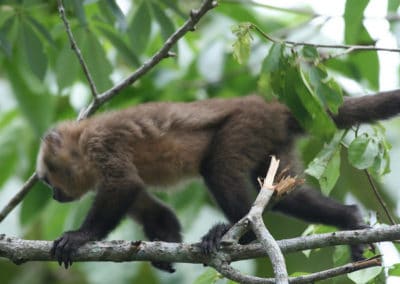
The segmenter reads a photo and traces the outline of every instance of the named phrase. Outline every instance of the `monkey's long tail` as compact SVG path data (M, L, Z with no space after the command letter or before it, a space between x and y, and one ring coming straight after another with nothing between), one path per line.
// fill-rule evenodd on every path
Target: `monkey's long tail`
M339 113L335 115L331 115L338 128L347 128L360 123L370 123L375 121L382 120L392 117L400 113L400 89L396 90L378 93L374 95L368 95L360 97L346 97L343 104L339 109Z

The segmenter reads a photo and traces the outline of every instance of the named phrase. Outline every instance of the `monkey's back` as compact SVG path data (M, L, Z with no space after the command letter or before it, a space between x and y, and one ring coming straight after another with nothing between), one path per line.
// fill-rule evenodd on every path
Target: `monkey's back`
M94 144L102 144L100 148L105 149L116 159L129 161L134 164L144 182L150 185L171 185L185 177L193 177L199 174L201 163L209 150L216 133L229 121L235 117L240 118L230 130L232 137L240 136L242 131L254 128L253 132L256 137L242 137L241 139L248 140L249 151L255 138L265 140L265 154L267 154L271 144L279 144L284 143L287 137L286 123L288 114L287 108L278 103L267 103L259 96L248 96L231 99L213 99L188 103L162 102L147 103L121 110L97 115L79 123L82 133L79 140L80 147L85 156L95 149ZM58 129L69 129L60 125Z

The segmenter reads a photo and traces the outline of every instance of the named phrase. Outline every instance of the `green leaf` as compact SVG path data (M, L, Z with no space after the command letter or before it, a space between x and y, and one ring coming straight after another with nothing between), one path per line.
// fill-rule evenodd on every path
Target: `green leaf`
M377 277L382 271L382 267L373 267L365 269L364 269L347 274L348 278L351 280L355 283L359 284L363 284L367 283Z
M40 80L43 80L46 72L47 66L47 58L44 52L42 43L30 25L26 21L22 21L20 27L20 41L22 42L22 46L26 59L31 70Z
M135 14L128 28L128 35L130 39L130 44L137 55L141 55L145 50L148 44L150 38L151 28L151 13L147 1L142 1Z
M83 5L84 1L76 0L72 0L73 7L75 14L77 17L79 21L82 26L87 26L87 21L84 8Z
M3 30L0 30L0 48L3 50L6 55L6 56L10 57L12 52L11 49L11 44L9 43Z
M320 184L322 192L326 195L329 195L331 191L335 185L339 177L340 173L340 149L338 149L338 150L334 152L326 167L326 168L319 180L319 184Z
M13 110L6 113L2 113L0 117L0 178L0 188L4 183L11 175L15 174L15 169L16 169L19 158L18 152L19 144L14 142L23 136L23 130L26 130L21 127L21 120L17 121L17 112Z
M363 17L364 11L370 0L348 0L346 1L344 17L345 23L345 42L351 44L358 43L359 35L360 31L363 27Z
M221 277L219 273L215 270L210 268L211 269L208 269L197 278L194 282L194 284L211 284L216 283L217 280L221 279Z
M111 11L117 22L118 26L121 30L125 30L126 28L126 21L125 17L123 13L118 5L115 0L106 0L106 3L109 8Z
M25 225L31 222L35 218L36 218L45 206L50 199L51 195L50 194L50 189L41 183L36 183L32 188L32 189L27 195L24 199L22 205L20 219L21 219L21 223Z
M246 63L250 55L251 43L253 39L251 33L252 24L248 23L242 23L240 24L232 27L232 31L235 35L236 36L236 40L233 44L233 56L238 63L241 64Z
M309 46L304 46L301 51L303 56L306 58L314 60L319 59L320 56L319 55L318 51L315 47Z
M349 249L348 247L343 245L338 245L340 246L335 246L333 256L333 262L335 266L343 265L347 263L349 259L350 255L349 254Z
M388 272L390 276L400 276L400 263L398 263L393 265L392 265L389 270Z
M117 49L124 58L126 60L127 60L132 67L136 67L140 65L140 61L136 55L125 42L120 36L120 35L109 29L104 27L98 27L99 31L110 41L113 46L117 48Z
M161 30L161 34L164 40L168 39L170 35L174 34L175 28L174 24L171 20L165 13L161 8L160 6L155 3L151 3L151 6L154 16L158 23Z
M284 46L282 44L274 43L271 47L268 53L263 62L262 69L261 73L266 73L275 72L278 70L281 56L282 55Z
M340 150L341 148L340 143L343 137L345 132L343 130L337 132L329 143L324 146L323 148L314 159L308 166L305 172L309 175L314 177L320 182L321 189L324 194L328 195L336 183L340 173Z
M16 64L14 63L7 63L7 71L10 82L14 92L13 93L17 101L22 112L34 130L37 137L40 137L48 128L53 118L54 112L54 106L55 98L49 93L38 79L20 65L20 63ZM22 68L19 70L16 68L18 67Z
M351 55L350 60L357 68L361 80L367 81L371 87L375 89L379 89L379 80L380 68L378 55L376 51L369 51L367 52L362 52L356 53Z
M374 131L373 137L376 142L377 142L379 148L379 152L375 159L373 164L370 169L373 174L377 176L380 176L386 174L390 172L390 157L389 152L391 148L391 146L387 140L386 137L385 132L385 128L381 126L377 123L376 125L372 127Z
M165 5L172 10L183 19L186 19L188 14L181 10L178 5L176 0L162 0L158 2L160 2Z
M71 45L64 45L56 58L55 71L57 78L57 82L60 90L61 90L67 87L71 87L74 82L78 77L80 70L80 66L78 60L70 46Z
M398 8L400 5L400 1L398 0L389 0L388 3L388 11L392 12L396 12Z
M110 79L110 76L113 70L112 66L108 60L105 52L102 45L100 43L98 37L94 33L89 30L85 29L86 30L78 29L76 33L77 40L80 45L83 55L98 91L101 92L106 90L112 86L112 83Z
M309 86L307 83L307 80L304 74L300 68L296 68L296 70L291 74L291 78L286 78L285 82L287 90L293 92L298 96L303 106L308 113L308 117L303 121L305 128L309 130L312 133L325 138L330 138L335 131L336 131L336 127L330 116L328 115L322 102ZM303 118L301 116L295 117L301 122Z
M379 145L375 138L365 133L362 135L357 137L353 140L349 146L348 151L348 157L349 161L352 165L358 169L367 169L373 165L376 158L379 154Z
M349 44L374 44L374 41L366 29L363 24L364 16L364 11L370 0L362 0L352 1L348 0L346 3L344 19L345 19L345 41ZM350 62L353 63L357 70L354 77L357 80L366 80L374 90L379 88L379 59L376 51L370 51L368 52L362 52L351 54L350 58ZM359 78L355 77L359 74Z
M340 87L333 78L328 79L328 74L324 66L320 64L316 66L312 65L302 64L300 66L302 71L305 76L304 77L312 92L314 92L324 106L327 106L331 112L336 113L338 112L338 108L342 105L343 100L342 92ZM305 53L304 49L302 53Z
M30 16L27 17L28 20L37 31L41 34L43 38L47 40L50 45L54 46L55 44L55 43L50 33L46 27L44 26L34 18Z

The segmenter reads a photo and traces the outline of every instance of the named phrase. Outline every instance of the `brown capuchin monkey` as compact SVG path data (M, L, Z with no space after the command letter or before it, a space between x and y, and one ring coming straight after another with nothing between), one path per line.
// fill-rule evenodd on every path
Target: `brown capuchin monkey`
M293 146L296 138L304 132L287 107L279 102L266 102L256 95L232 99L211 99L188 103L172 103L166 102L146 103L123 110L101 114L84 120L63 122L47 133L42 142L37 160L37 173L39 178L53 189L53 199L62 202L70 202L78 199L90 190L96 190L96 197L80 229L66 232L54 242L51 253L66 268L72 264L73 253L86 242L104 239L126 214L141 224L147 237L151 240L160 240L168 242L181 242L181 227L176 216L171 209L146 191L147 186L170 186L186 178L201 176L211 193L231 224L237 221L247 213L253 202L258 186L256 180L258 176L263 176L269 164L268 157L275 154L281 161L281 169L296 164ZM342 229L358 229L367 227L356 205L344 205L321 194L307 185L302 185L275 205L273 209L307 221L335 226ZM336 115L331 115L338 128L347 128L360 123L367 123L391 117L400 112L400 94L394 91L377 95L346 99ZM206 254L218 248L220 238L229 228L230 224L217 224L201 240L200 247ZM361 259L364 246L352 245L351 250L353 260ZM172 263L154 262L154 266L165 271L174 272ZM291 174L296 175L300 171L292 167ZM251 241L252 235L243 242Z

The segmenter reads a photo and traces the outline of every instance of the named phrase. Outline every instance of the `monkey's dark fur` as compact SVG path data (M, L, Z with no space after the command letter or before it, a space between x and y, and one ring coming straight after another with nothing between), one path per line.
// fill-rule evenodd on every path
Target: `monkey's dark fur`
M147 186L174 185L185 177L202 176L209 190L231 223L236 222L248 212L256 193L256 177L264 175L268 165L267 156L276 155L281 161L281 169L296 164L293 152L293 142L303 131L286 107L278 102L266 103L261 97L250 96L234 99L213 99L189 103L147 103L124 110L99 115L79 122L71 121L62 123L48 133L43 140L37 162L37 175L52 188L54 199L61 202L74 201L93 188L97 192L92 206L79 230L66 232L54 242L52 253L66 268L72 263L71 256L78 247L89 241L103 239L126 214L143 226L144 232L150 240L161 240L169 242L181 242L180 223L173 211L146 191ZM273 209L307 221L332 225L344 229L355 229L367 227L355 205L343 205L330 198L323 196L317 191L304 184L277 204ZM390 117L400 113L400 96L398 92L386 92L378 95L346 99L338 114L331 116L339 128L346 128L359 123L366 123ZM227 229L229 225L216 225L202 240L201 246L205 253L215 249L223 232ZM359 260L362 256L362 246L352 246L352 257ZM170 263L156 262L154 266L167 271L175 271ZM298 170L291 168L293 175Z

